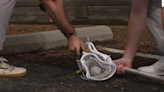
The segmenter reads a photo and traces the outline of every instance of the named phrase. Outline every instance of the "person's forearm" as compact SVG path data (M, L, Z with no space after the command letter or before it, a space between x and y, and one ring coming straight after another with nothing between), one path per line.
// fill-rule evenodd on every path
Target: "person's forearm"
M138 46L143 34L143 31L145 27L145 22L142 18L141 20L141 16L136 15L132 14L130 16L128 28L128 39L126 45L124 57L128 58L128 60L129 58L131 62L132 61L134 57L137 50Z
M71 24L70 24L65 12L65 7L64 9L63 1L61 0L41 0L46 10L46 11L48 14L50 16L57 26L61 31L63 34L68 34L73 32L74 30L74 29Z
M130 59L128 60L132 61L134 57L138 47L140 41L143 35L144 29L145 31L147 16L147 6L145 5L148 5L148 1L147 3L146 0L142 3L141 4L142 0L132 0L132 7L129 21L128 30L128 38L125 50L124 57L125 58Z

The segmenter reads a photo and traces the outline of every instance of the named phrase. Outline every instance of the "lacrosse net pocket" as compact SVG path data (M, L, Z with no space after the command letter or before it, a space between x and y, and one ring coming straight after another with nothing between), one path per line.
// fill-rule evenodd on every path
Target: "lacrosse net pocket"
M84 70L84 72L83 72L81 77L86 80L88 80L101 81L106 80L113 76L116 70L116 65L112 62L108 60L111 60L109 56L108 59L105 61L99 58L96 54L92 53L89 53L83 52L83 54L80 60L81 66Z

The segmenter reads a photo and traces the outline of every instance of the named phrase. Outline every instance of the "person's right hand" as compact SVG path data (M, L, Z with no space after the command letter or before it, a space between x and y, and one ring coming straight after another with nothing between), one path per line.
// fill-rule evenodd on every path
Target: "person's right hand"
M84 44L82 40L80 40L78 36L76 35L78 34L74 34L70 37L66 39L68 39L68 47L69 51L71 51L76 53L76 55L80 56L81 52L80 54L80 49L85 50Z
M121 59L114 60L114 62L117 66L117 70L116 73L119 74L124 74L125 72L124 67L128 67L131 68L132 66L132 61L128 59L123 58L119 58Z

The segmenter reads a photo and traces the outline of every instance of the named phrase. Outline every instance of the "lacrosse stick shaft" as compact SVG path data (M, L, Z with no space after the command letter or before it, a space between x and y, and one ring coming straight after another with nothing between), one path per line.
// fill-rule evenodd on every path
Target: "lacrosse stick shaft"
M131 74L132 74L146 78L151 79L149 80L160 82L164 82L164 77L151 74L150 74L140 71L133 69L125 67L124 68L125 72Z

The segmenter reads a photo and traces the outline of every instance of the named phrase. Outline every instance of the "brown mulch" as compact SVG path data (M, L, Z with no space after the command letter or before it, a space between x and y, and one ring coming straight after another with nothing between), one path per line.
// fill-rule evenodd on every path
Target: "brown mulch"
M7 32L7 35L21 34L37 32L49 31L58 29L57 27L51 24L10 24ZM112 29L113 33L113 40L106 42L109 43L115 43L112 45L105 46L108 47L117 49L121 49L124 50L126 45L127 36L126 34L127 30L127 26L126 25L122 26L118 25L106 25L108 26ZM147 31L149 30L145 30L145 32L139 46L138 51L139 52L152 54L156 54L156 51L158 54L158 50L154 43L154 42L149 32ZM92 26L96 26L94 25L72 25L76 28Z
M10 24L8 28L7 35L22 34L28 33L41 32L47 31L58 30L57 26L56 26L52 24ZM74 28L79 28L83 27L92 26L90 25L74 25L73 24Z
M127 26L108 26L112 29L113 33L113 37L114 37L113 41L118 43L116 44L114 44L116 45L111 47L114 48L119 49L123 49L124 50L126 45L127 37ZM146 53L150 53L150 51L151 49L153 53L154 50L154 52L158 50L157 47L156 47L154 42L148 30L146 28L145 31L139 46L138 51L139 52Z

